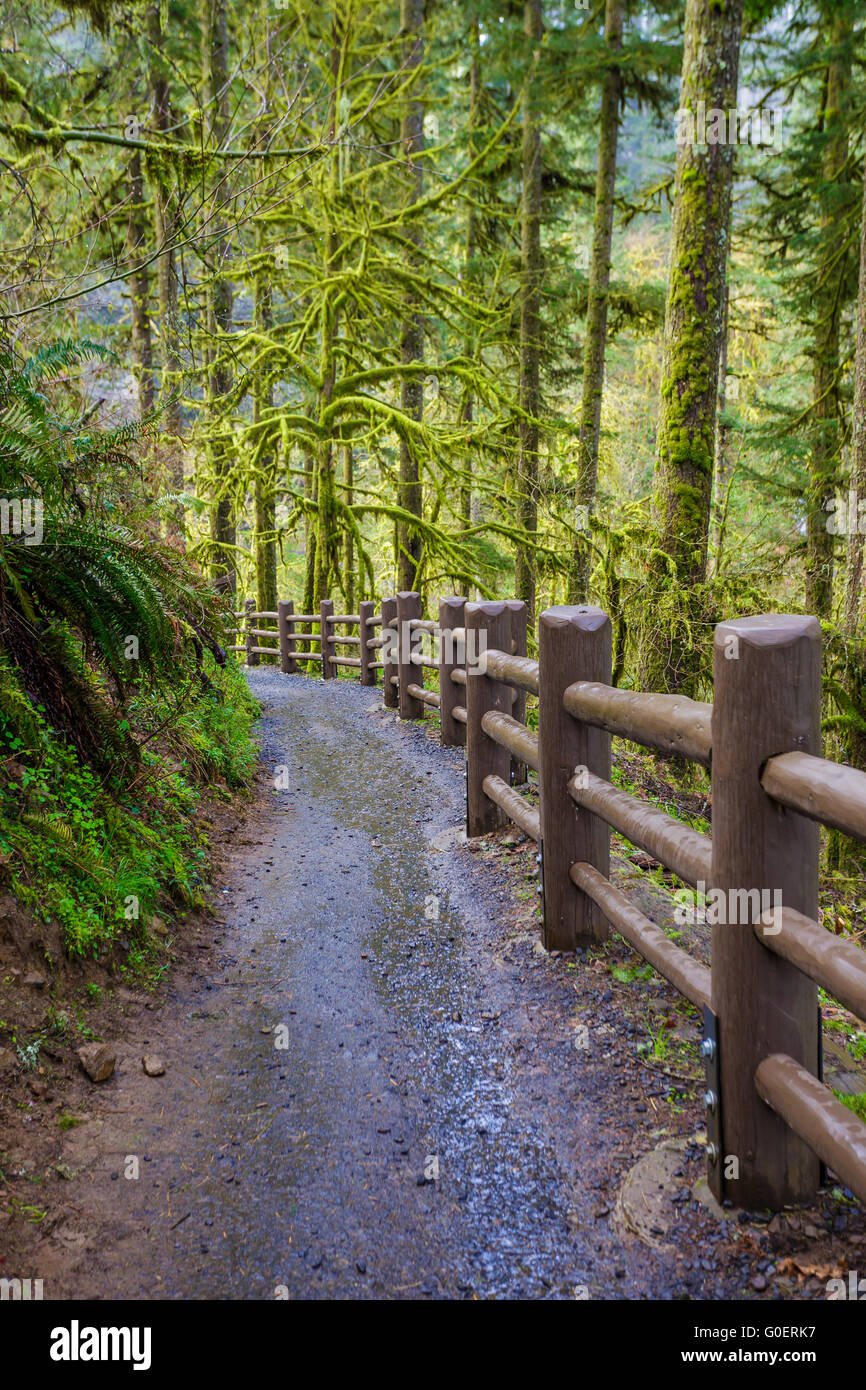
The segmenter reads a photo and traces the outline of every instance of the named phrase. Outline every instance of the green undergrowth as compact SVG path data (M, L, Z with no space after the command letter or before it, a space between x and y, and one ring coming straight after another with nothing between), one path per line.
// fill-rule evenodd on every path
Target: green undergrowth
M146 955L148 919L203 904L208 872L208 839L194 817L205 796L226 799L250 782L257 755L249 734L257 709L241 673L230 663L222 670L208 653L204 656L205 685L190 682L179 672L176 690L168 679L141 686L126 703L123 732L138 751L136 759L119 763L110 775L98 774L68 741L57 736L38 707L32 707L31 735L26 741L0 713L0 877L37 921L59 924L69 956L103 957L120 937L133 960Z
M866 1123L866 1093L852 1094L847 1094L835 1089L833 1095L862 1120Z

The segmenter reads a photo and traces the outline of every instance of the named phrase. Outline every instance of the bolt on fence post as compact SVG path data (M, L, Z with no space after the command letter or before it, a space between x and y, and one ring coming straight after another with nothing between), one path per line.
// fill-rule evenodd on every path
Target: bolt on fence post
M770 756L799 751L820 756L821 630L815 617L767 614L721 623L715 628L712 733L712 888L722 891L712 895L712 1008L718 1019L722 1148L713 1183L740 1206L777 1208L812 1198L819 1185L819 1161L805 1143L758 1097L754 1082L755 1070L767 1054L787 1053L816 1076L818 1071L818 986L792 965L764 948L751 925L766 908L781 904L818 919L819 828L814 822L774 802L760 787L761 770Z
M397 630L397 597L382 598L381 607L381 634L386 643L381 649L383 654L384 704L390 708L397 708L399 703L398 692L393 680L397 677L397 647L400 639Z
M511 708L511 688L487 675L485 653L493 649L509 653L511 640L511 613L505 602L468 602L465 607L466 649L467 836L471 838L499 828L507 822L507 818L499 806L488 798L483 789L483 780L489 775L495 775L508 782L511 756L509 751L490 739L481 727L484 714L491 710L509 713Z
M450 596L439 600L439 621L440 631L439 650L440 738L442 746L465 745L465 726L453 718L453 707L465 704L465 689L454 682L451 677L452 670L465 668L465 638L459 646L463 649L459 654L455 649L458 645L451 636L454 628L463 627L466 599L461 596ZM454 658L462 654L463 661Z
M295 645L292 620L294 606L292 601L277 601L280 660L282 673L289 674L296 672Z
M525 602L517 600L508 600L507 605L511 614L511 653L517 656L527 657L527 610ZM512 692L512 703L510 712L513 718L522 724L526 722L526 692L516 688ZM527 765L512 755L511 760L511 783L516 786L521 785L527 781Z
M422 617L422 603L420 594L413 591L402 591L397 594L397 608L399 639L398 664L399 692L399 716L406 720L423 718L425 707L423 702L408 693L409 683L423 684L423 667L417 666L410 659L414 648L413 633L409 627L409 621Z
M251 650L255 644L252 628L256 599L249 599L244 602L246 631L245 635L246 649L246 662L248 666L255 666L259 664L259 654Z
M375 607L372 601L361 601L359 607L360 662L360 681L363 686L376 685L375 654L378 648L368 648L368 642L373 639L373 632L367 620L374 615Z
M563 707L563 693L570 684L582 680L610 683L612 642L609 618L599 607L581 605L550 607L539 616L539 750L540 818L544 897L543 943L546 949L569 950L608 939L607 922L598 906L572 883L568 873L574 862L587 862L608 878L610 867L610 830L604 821L576 805L567 791L568 782L580 768L610 781L611 735L574 719Z
M323 679L333 679L337 673L332 661L332 634L328 619L333 615L334 609L333 601L329 599L322 599L319 606L320 620L322 674Z

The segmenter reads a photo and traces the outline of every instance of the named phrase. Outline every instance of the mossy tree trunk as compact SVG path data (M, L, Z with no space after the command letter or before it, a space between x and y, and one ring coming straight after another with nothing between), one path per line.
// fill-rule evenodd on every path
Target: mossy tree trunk
M471 56L469 72L469 106L467 123L470 161L477 155L477 135L481 113L481 93L482 77L480 27L477 17L472 17L470 24L469 40ZM478 220L474 190L469 196L467 208L463 276L468 292L472 293L477 288ZM471 526L472 508L472 458L468 451L463 461L464 477L459 494L459 516L463 528L467 529ZM475 404L473 391L467 386L462 403L460 421L468 426L473 422ZM463 347L467 359L471 359L475 351L475 342L468 331Z
M275 489L275 454L271 450L259 458L254 481L255 536L254 541L256 572L257 603L260 611L275 611L277 603L277 557ZM255 284L255 321L260 333L267 334L273 326L272 293L268 269L262 269L257 276ZM253 405L254 422L261 420L264 410L273 405L272 387L263 379L265 368L262 364L255 386Z
M838 732L838 745L829 755L860 769L866 769L866 595L864 591L864 537L861 527L866 527L866 174L865 170L862 212L852 419L851 469L845 509L848 526L844 598L839 647L841 654L840 669L831 671L833 681L839 680L846 699L836 704L842 722ZM853 874L863 874L866 846L831 830L826 847L830 867Z
M316 542L312 612L323 598L330 597L331 579L339 570L338 504L335 475L335 440L329 426L320 438L317 451L316 488ZM330 288L324 295L321 313L321 356L320 363L319 420L326 418L333 396L336 379L335 345L337 337L338 312L336 291ZM333 228L327 235L325 275L334 274L339 254L339 239Z
M850 43L853 17L847 4L825 6L832 53L826 72L822 121L825 140L819 198L821 205L820 237L814 293L815 322L813 345L813 441L811 449L807 508L806 611L821 618L830 618L833 595L834 537L828 525L829 515L827 504L839 491L841 442L839 400L840 374L840 324L844 303L839 291L840 273L839 222L840 185L844 181L848 152L852 67Z
M414 87L408 96L402 121L401 140L404 159L408 169L410 202L418 201L423 193L424 104ZM403 67L407 76L421 67L424 55L424 0L401 0L401 32L403 40ZM405 436L400 442L398 502L405 511L420 518L423 514L423 489L417 450ZM410 521L399 519L397 527L398 554L397 559L398 588L412 591L418 587L422 554L421 537ZM407 297L401 344L401 361L405 365L422 362L424 357L424 320L415 295L410 293ZM401 409L411 420L420 422L423 415L423 378L412 375L401 380ZM416 272L420 269L421 228L414 222L406 234L414 254L409 257Z
M316 453L316 532L311 613L317 608L321 600L331 596L332 579L339 574L339 510L335 472L335 451L338 446L330 413L336 382L336 346L339 333L341 296L333 283L340 263L342 248L339 234L330 214L325 242L323 277L329 284L323 296L320 313L320 345L319 384L317 418L324 426L319 438ZM349 37L348 27L336 12L332 24L330 63L331 78L329 128L333 152L329 169L330 207L334 207L340 183L339 151L336 139L343 84L345 55Z
M860 254L852 424L851 466L850 489L854 500L853 517L849 506L849 532L847 545L844 627L847 637L866 639L866 595L864 591L864 536L862 528L866 527L866 165L864 165L864 186L861 225Z
M571 602L588 602L590 577L589 520L596 501L602 400L604 375L620 105L623 91L623 75L617 56L622 50L625 0L606 0L605 23L605 41L609 54L609 62L603 79L599 129L598 161L584 354L576 494L576 539L570 594Z
M305 536L305 554L304 585L302 610L305 614L314 612L315 597L317 534L317 513L315 509L317 501L317 482L316 457L313 449L305 449L303 454L304 470L303 490L305 499L313 505L313 509L305 512L304 528ZM300 631L309 633L313 630L311 624L304 624ZM306 645L306 651L311 651L311 643Z
M259 610L275 611L279 597L277 583L278 550L276 527L277 471L280 448L274 445L259 459L254 481L255 550L257 601ZM273 328L273 280L276 259L268 251L266 226L261 222L256 226L255 241L257 262L254 283L254 321L257 332L266 338ZM253 403L254 422L258 423L273 406L273 387L266 360L259 358L254 380ZM267 43L269 36L269 12L267 0L263 0L256 19L258 31ZM266 107L272 109L273 95L270 67L265 76L263 96ZM291 491L291 474L286 480ZM288 467L288 458L284 457L284 465Z
M180 398L181 358L178 319L178 287L174 245L181 191L176 189L173 207L165 171L157 166L152 178L154 235L159 254L157 260L157 295L160 337L160 380L159 401L168 461L168 486L171 493L181 493L184 487L184 465ZM165 138L172 125L171 96L167 65L163 57L165 38L162 28L160 3L148 5L145 22L148 38L149 80L153 124L158 138ZM183 541L182 508L167 517L166 535L180 545Z
M212 340L208 382L208 395L213 420L219 419L221 400L232 390L233 380L225 337L231 332L233 311L233 292L226 265L229 247L227 238L218 237L211 243L208 268L210 276L207 291L207 330ZM229 120L227 0L201 0L203 81L206 111L211 120L210 139L214 147L219 147L225 137ZM212 567L212 578L221 591L234 593L238 587L233 549L236 543L236 530L228 484L231 455L226 445L218 441L213 450L212 459L215 477L216 499L211 511L211 538L217 548ZM209 210L213 224L218 228L228 213L228 200L224 172L217 166Z
M342 574L342 589L346 603L346 611L351 613L354 607L356 594L355 575L354 533L347 527L344 534ZM346 506L351 507L353 500L354 478L354 453L353 448L350 443L343 448L343 499ZM363 570L359 578L362 582ZM365 634L361 633L363 639Z
M304 529L305 545L305 574L303 606L303 612L311 612L314 600L316 535L315 511L311 507L305 511ZM316 501L316 480L315 457L312 449L305 449L303 453L304 476L303 481L303 494L306 501L314 505Z
M701 102L711 117L718 111L720 119L707 121L706 143L700 143L700 118L691 133L683 122L679 125L670 265L666 307L658 445L653 494L655 545L649 565L649 596L642 626L641 686L687 693L694 688L697 661L693 624L694 587L705 583L714 453L720 349L722 340L729 223L737 132L726 129L726 113L736 109L743 0L727 0L726 4L687 0L680 110L696 117ZM661 598L668 591L686 604L686 616L668 627Z
M711 540L708 561L712 574L717 577L721 572L727 522L731 481L730 427L726 417L727 401L728 340L730 308L730 285L725 286L724 313L719 365L718 388L718 407L711 524Z
M140 416L144 416L152 410L155 399L155 387L153 373L153 349L149 301L150 279L147 263L147 255L149 247L145 216L144 189L140 151L135 150L130 161L128 181L129 203L127 230L127 253L131 266L129 277L129 290L131 306L131 330L132 352L138 395Z
M520 354L518 449L516 480L518 521L529 536L529 544L517 545L515 557L515 596L526 603L529 628L534 626L536 587L536 563L532 542L537 531L539 466L540 364L540 306L542 273L541 230L542 192L542 158L539 107L536 73L543 32L542 0L524 0L524 26L529 62L523 94L521 239Z

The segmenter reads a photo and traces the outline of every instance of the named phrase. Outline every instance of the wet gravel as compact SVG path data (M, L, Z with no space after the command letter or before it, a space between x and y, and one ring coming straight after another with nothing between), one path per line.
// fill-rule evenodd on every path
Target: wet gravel
M458 844L464 809L463 752L441 748L382 708L380 695L347 682L323 683L260 668L249 679L265 708L260 733L264 763L277 780L269 835L245 858L242 880L225 895L226 946L235 948L208 994L213 1053L192 1065L207 1096L200 1123L201 1148L189 1166L206 1180L174 1196L172 1211L183 1220L160 1283L167 1296L402 1296L558 1297L677 1296L674 1265L638 1246L628 1253L601 1223L597 1177L609 1147L598 1112L581 1099L573 1046L535 1035L518 973L495 958L511 893L502 875Z
M347 681L323 682L261 668L249 674L263 708L259 734L272 804L235 847L205 973L170 990L164 1006L142 1019L141 1047L166 1057L166 1075L155 1081L130 1071L117 1077L101 1141L115 1152L93 1153L89 1191L117 1223L112 1237L76 1273L75 1295L192 1298L711 1298L740 1296L752 1263L734 1268L722 1253L720 1223L698 1216L687 1183L669 1195L677 1210L673 1246L659 1252L621 1235L612 1221L619 1185L634 1161L666 1133L657 1077L642 1074L617 996L588 966L539 954L531 883L521 900L504 867L462 844L465 760L382 707L381 694ZM593 1021L588 1051L575 1041L575 1005ZM678 1172L700 1171L700 1150L693 1145ZM124 1183L129 1155L141 1157L138 1180ZM694 1117L684 1116L680 1134L695 1133Z

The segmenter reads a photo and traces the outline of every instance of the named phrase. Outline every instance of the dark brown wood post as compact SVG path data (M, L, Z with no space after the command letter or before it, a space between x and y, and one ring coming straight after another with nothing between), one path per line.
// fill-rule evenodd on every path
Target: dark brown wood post
M244 602L245 616L245 622L246 662L248 666L255 666L259 664L259 653L254 653L252 649L256 642L252 629L253 623L253 614L255 610L256 599L249 599Z
M333 654L332 639L332 631L328 619L333 615L334 609L333 601L329 599L320 600L319 610L320 616L322 674L323 679L330 679L336 676L336 668L333 664L331 658Z
M508 600L507 605L511 613L512 633L511 651L515 655L523 657L527 656L527 611L525 602L517 600ZM526 719L526 691L514 689L511 710L512 717L523 724ZM525 764L512 755L511 762L511 785L521 785L527 781L527 769Z
M386 642L382 648L383 658L384 704L390 708L397 708L399 703L398 691L393 679L398 676L397 661L398 632L397 627L397 597L382 598L381 611L382 622L381 633Z
M360 661L361 659L360 678L361 685L371 686L376 684L375 655L378 649L369 647L368 642L374 639L374 630L367 621L374 615L375 607L372 601L361 601L359 607Z
M296 672L294 629L292 619L294 606L292 601L278 601L278 622L281 671L287 675Z
M453 718L452 711L455 706L465 706L465 687L457 685L451 678L451 672L456 669L464 669L465 655L465 641L456 644L450 636L454 628L463 628L466 599L461 596L450 596L440 600L439 611L440 638L439 643L440 665L439 671L440 715L440 738L442 746L465 745L465 725Z
M821 629L814 617L769 614L720 623L715 631L712 737L712 885L707 914L712 926L712 1006L719 1033L721 1153L709 1170L712 1184L740 1206L777 1208L813 1198L819 1183L818 1158L755 1093L755 1068L770 1053L785 1053L818 1075L818 1006L816 985L792 965L763 947L751 925L763 911L779 903L817 919L819 836L817 824L771 800L759 784L762 767L771 756L796 751L820 755Z
M399 713L401 718L407 720L424 718L425 704L408 693L409 683L423 684L423 668L414 664L409 658L416 646L420 651L420 639L415 637L409 626L410 620L422 617L422 603L420 594L413 591L402 591L397 594L397 618L400 637L398 661L399 695Z
M611 683L611 626L606 614L596 606L555 606L544 611L539 619L539 756L541 847L543 879L544 948L569 950L608 938L607 922L599 908L572 883L568 873L573 862L587 862L607 877L610 870L610 832L607 824L573 802L566 785L580 767L609 781L611 766L611 735L574 719L563 707L563 693L570 684L582 680Z
M485 776L496 775L508 783L511 757L509 752L487 736L482 727L482 718L487 711L494 710L511 713L511 688L486 674L485 652L492 649L509 653L511 638L511 613L505 602L467 602L465 608L466 646L466 703L467 715L466 738L467 770L467 836L474 837L495 830L507 822L506 814L486 796L482 786Z

